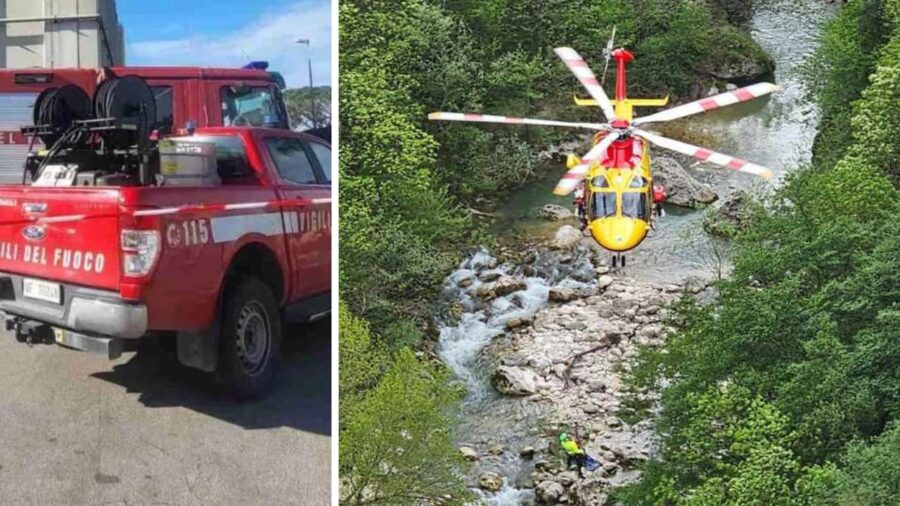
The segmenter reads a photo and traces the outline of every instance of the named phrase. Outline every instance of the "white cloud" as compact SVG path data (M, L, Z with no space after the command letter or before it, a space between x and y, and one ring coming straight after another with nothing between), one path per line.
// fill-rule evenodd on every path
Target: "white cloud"
M281 72L290 88L307 86L309 80L307 66L308 51L306 46L295 43L298 38L310 39L314 85L331 84L331 1L299 1L275 11L262 13L259 19L237 32L206 37L195 36L181 39L168 39L134 42L127 45L127 64L132 65L190 66L219 67L240 67L251 61L264 60L270 62L270 70Z

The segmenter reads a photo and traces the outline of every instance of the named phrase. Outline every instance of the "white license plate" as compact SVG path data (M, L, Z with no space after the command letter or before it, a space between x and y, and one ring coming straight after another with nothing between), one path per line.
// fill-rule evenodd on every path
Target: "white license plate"
M62 292L61 285L33 279L23 278L23 293L25 297L41 300L57 304L61 304L62 300L61 298Z

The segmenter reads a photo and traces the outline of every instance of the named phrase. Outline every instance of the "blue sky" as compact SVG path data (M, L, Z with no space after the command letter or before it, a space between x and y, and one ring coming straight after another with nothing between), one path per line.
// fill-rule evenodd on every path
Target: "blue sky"
M331 84L331 0L224 0L208 1L160 0L117 0L118 14L125 31L126 45L126 60L128 65L187 65L237 67L254 60L270 61L270 69L283 73L289 87L308 86L307 47L293 42L299 38L310 39L314 80L315 85Z

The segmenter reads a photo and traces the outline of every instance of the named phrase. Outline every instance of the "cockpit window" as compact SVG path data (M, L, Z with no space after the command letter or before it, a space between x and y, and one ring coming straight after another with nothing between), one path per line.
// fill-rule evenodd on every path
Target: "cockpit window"
M629 188L640 188L645 187L646 183L643 177L639 174L635 172L629 184Z
M592 207L591 211L594 218L601 218L616 215L616 192L595 192L592 196Z
M623 216L640 219L646 221L649 216L649 202L645 193L641 192L626 192L622 194L622 210Z
M593 178L591 182L591 185L596 188L608 188L609 184L604 175L600 175Z

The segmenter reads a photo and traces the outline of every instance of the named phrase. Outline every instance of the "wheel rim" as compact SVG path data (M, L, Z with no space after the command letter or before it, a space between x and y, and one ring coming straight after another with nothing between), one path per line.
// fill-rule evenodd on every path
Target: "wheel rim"
M267 312L263 306L256 302L249 302L241 310L237 321L236 338L237 357L244 372L251 375L259 372L267 362L270 350L271 336L271 329Z

